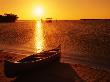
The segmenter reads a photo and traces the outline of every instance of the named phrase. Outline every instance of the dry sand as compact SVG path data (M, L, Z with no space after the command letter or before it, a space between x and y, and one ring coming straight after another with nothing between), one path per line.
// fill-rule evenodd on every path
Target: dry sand
M49 67L46 67L44 70L44 68L40 70L35 70L35 71L28 74L28 73L25 75L20 76L15 78L10 78L12 79L5 77L4 73L3 69L4 71L3 64L3 60L7 58L10 58L17 59L22 57L22 54L21 56L16 54L2 51L0 53L0 60L1 58L0 67L1 67L0 70L0 82L81 82L83 81L77 74L73 69L71 65L64 63L58 63L53 65Z
M19 58L23 57L22 55L18 55L13 53L13 54L11 53L0 51L0 82L110 82L110 72L108 71L100 70L91 68L91 67L86 66L78 64L72 65L64 63L55 64L49 67L46 67L44 70L44 68L40 70L37 70L33 72L28 74L28 73L25 75L14 78L9 78L5 77L4 73L3 69L4 71L3 64L3 60L10 57L15 58Z

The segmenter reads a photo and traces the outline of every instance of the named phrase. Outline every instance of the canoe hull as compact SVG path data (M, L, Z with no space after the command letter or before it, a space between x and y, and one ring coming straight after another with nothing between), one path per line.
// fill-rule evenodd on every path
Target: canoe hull
M37 55L36 59L37 58L40 58L30 62L24 62L24 61L25 60L21 60L19 61L23 61L23 62L13 62L6 60L4 62L4 72L6 76L11 78L12 77L18 76L26 73L27 72L31 72L33 70L38 70L43 68L46 67L51 66L49 65L60 61L61 55L61 54L60 50L57 50L51 53L48 51L46 53L47 55L49 53L51 55L46 56L45 57L45 52L43 52L44 55ZM33 58L33 55L32 56Z

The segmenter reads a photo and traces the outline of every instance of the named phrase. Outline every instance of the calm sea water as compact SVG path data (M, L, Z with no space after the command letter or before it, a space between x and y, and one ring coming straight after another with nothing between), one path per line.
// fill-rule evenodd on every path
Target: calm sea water
M110 22L106 21L100 22L95 21L95 22L86 21L88 22L81 21L75 20L77 21L65 21L61 20L63 21L54 21L51 23L42 22L44 46L44 50L49 49L56 47L60 44L61 44L62 50L62 57L61 61L63 62L67 62L72 64L75 63L80 63L92 65L107 66L110 64L109 62L110 58ZM15 23L0 23L0 49L17 53L31 53L35 52L35 37L37 37L39 36L35 35L36 27L36 22L34 21L18 21Z

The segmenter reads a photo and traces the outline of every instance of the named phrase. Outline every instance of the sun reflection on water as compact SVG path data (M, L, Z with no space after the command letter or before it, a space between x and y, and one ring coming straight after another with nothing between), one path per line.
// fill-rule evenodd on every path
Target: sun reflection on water
M37 52L37 53L41 52L44 48L44 35L43 37L44 33L43 35L43 29L41 20L39 20L36 22L35 33L35 49Z

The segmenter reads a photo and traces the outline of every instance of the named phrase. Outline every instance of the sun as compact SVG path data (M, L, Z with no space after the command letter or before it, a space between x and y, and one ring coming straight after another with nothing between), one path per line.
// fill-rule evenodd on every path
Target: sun
M35 16L38 16L36 17L41 18L43 15L44 11L42 7L36 7L34 11Z

